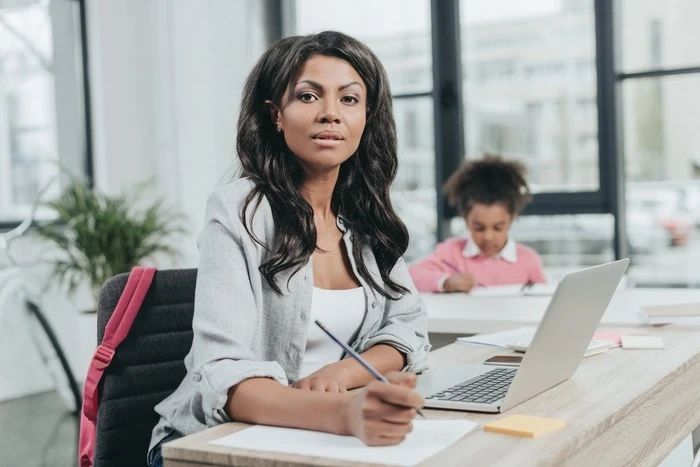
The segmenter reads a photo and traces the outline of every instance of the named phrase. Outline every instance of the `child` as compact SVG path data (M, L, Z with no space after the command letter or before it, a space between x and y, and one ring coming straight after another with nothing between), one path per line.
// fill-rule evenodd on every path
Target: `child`
M483 160L467 161L446 183L444 189L451 205L455 206L465 221L470 234L468 238L452 238L440 243L431 255L410 267L410 273L418 290L424 292L468 292L479 286L537 283L546 283L539 257L535 251L514 241L508 234L513 220L531 200L531 195L525 179L525 168L521 163L487 155Z

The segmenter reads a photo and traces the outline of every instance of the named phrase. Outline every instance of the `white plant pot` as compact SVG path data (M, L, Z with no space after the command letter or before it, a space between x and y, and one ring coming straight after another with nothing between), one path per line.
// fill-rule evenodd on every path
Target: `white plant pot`
M79 358L77 366L75 369L76 373L76 378L81 385L83 383L91 360L97 346L97 313L93 312L79 312L77 318L77 324L76 328L77 334L77 343L79 350Z

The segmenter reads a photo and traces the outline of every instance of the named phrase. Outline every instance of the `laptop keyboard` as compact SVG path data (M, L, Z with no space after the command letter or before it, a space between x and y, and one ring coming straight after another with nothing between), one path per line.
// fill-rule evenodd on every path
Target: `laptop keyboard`
M429 396L426 398L435 400L446 401L463 402L488 404L496 401L504 397L517 370L514 368L496 368L476 377L455 385L445 390Z

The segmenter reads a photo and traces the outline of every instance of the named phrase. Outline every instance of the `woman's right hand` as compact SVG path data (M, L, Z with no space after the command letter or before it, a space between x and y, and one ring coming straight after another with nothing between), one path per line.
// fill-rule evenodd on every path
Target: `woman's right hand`
M444 283L443 286L443 290L446 292L468 292L472 290L476 285L476 279L473 273L461 273L450 276Z
M424 401L422 397L414 391L417 379L415 374L392 372L386 375L389 383L374 381L348 399L345 408L345 418L346 432L360 439L369 446L395 445L401 443L412 429L412 422L416 415L416 409L423 407Z

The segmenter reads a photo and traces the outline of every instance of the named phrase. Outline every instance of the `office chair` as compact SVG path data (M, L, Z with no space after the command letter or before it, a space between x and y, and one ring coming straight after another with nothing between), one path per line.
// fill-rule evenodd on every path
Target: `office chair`
M95 467L117 467L146 465L146 457L152 430L160 418L153 408L176 389L186 374L184 359L190 349L193 337L192 326L197 269L176 270L164 270L156 272L149 290L127 337L117 349L111 364L106 370L99 391L100 400L97 419L94 463ZM114 276L101 288L97 315L98 342L102 342L106 325L127 282L128 273Z

